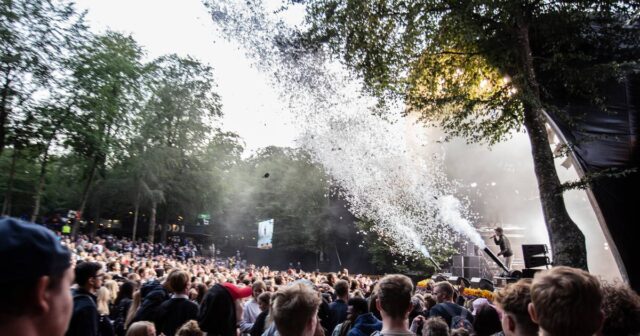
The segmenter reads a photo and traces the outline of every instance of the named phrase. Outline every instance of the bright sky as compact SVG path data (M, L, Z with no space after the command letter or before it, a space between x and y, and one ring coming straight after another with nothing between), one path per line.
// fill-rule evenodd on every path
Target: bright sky
M175 53L182 56L190 55L214 67L215 78L218 86L217 91L221 96L223 105L223 129L236 132L244 139L247 149L251 151L268 145L293 146L296 135L290 116L263 75L250 65L239 46L225 41L218 35L205 7L200 0L107 0L76 0L78 10L88 9L87 20L93 32L100 32L109 29L124 33L131 34L146 51L148 61L166 54Z

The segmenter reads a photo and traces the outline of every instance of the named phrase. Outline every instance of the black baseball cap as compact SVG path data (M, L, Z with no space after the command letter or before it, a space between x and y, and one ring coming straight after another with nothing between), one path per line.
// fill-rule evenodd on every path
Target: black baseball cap
M0 221L0 264L0 283L9 283L35 279L44 276L61 274L71 266L71 255L68 249L61 245L57 236L50 230L40 225L9 217L2 217Z

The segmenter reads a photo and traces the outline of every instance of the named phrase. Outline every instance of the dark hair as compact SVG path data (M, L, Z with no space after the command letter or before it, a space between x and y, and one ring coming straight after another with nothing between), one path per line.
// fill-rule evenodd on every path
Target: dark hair
M116 298L114 302L115 305L118 305L122 299L126 298L128 299L132 299L135 287L137 287L135 282L131 281L124 281L126 282L122 283L120 287Z
M85 286L91 277L95 277L102 267L102 265L96 262L83 262L76 265L75 272L75 282L80 286Z
M488 304L484 304L476 311L473 326L476 336L488 336L502 331L502 327L500 318L497 310Z
M618 283L606 284L602 285L603 300L602 307L604 314L604 323L601 333L606 336L615 335L637 335L640 331L640 296L627 285Z
M354 315L359 315L368 313L368 304L366 300L362 298L356 297L349 299L348 304L348 306L353 306L353 309Z
M196 286L198 293L196 300L197 304L201 304L204 297L208 289L206 285L201 283L198 283Z
M348 295L349 289L349 284L347 281L343 280L338 280L334 286L335 291L337 296L339 297L343 297L347 295Z

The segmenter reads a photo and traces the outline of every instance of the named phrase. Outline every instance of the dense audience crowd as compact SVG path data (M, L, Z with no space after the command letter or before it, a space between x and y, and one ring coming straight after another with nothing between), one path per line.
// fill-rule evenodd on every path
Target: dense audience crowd
M76 239L55 234L41 226L8 218L0 219L0 257L4 265L0 282L4 291L0 305L0 335L127 335L164 335L281 336L462 335L637 335L640 331L640 297L626 285L603 283L585 271L566 267L556 267L536 274L535 279L522 279L496 291L491 300L466 295L462 288L445 281L417 289L408 277L398 274L375 277L351 274L346 270L334 273L307 272L294 269L283 271L226 261L220 262L198 255L198 248L188 241L173 241L167 244L149 244L111 237L91 239L81 236Z

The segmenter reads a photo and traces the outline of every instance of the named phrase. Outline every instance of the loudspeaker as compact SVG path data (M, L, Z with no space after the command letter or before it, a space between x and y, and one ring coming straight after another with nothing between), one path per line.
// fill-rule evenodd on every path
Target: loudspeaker
M532 244L528 245L522 245L523 257L526 268L531 268L550 265L549 257L548 259L547 255L548 251L546 244Z
M451 270L452 275L457 276L464 276L464 269L461 267L452 267Z
M547 254L548 252L547 246L544 244L524 244L526 245L522 245L522 249L524 257L529 256L533 256L541 254Z
M452 261L453 267L457 267L459 268L463 267L463 256L461 255L455 255L453 256L452 257Z
M480 268L464 268L463 276L466 278L479 277L481 276L481 273Z
M467 268L479 268L480 266L480 257L474 256L465 256L464 259L464 267Z
M470 280L470 287L473 288L477 288L487 290L493 292L495 287L492 281L489 280L484 278L476 277L472 277Z

